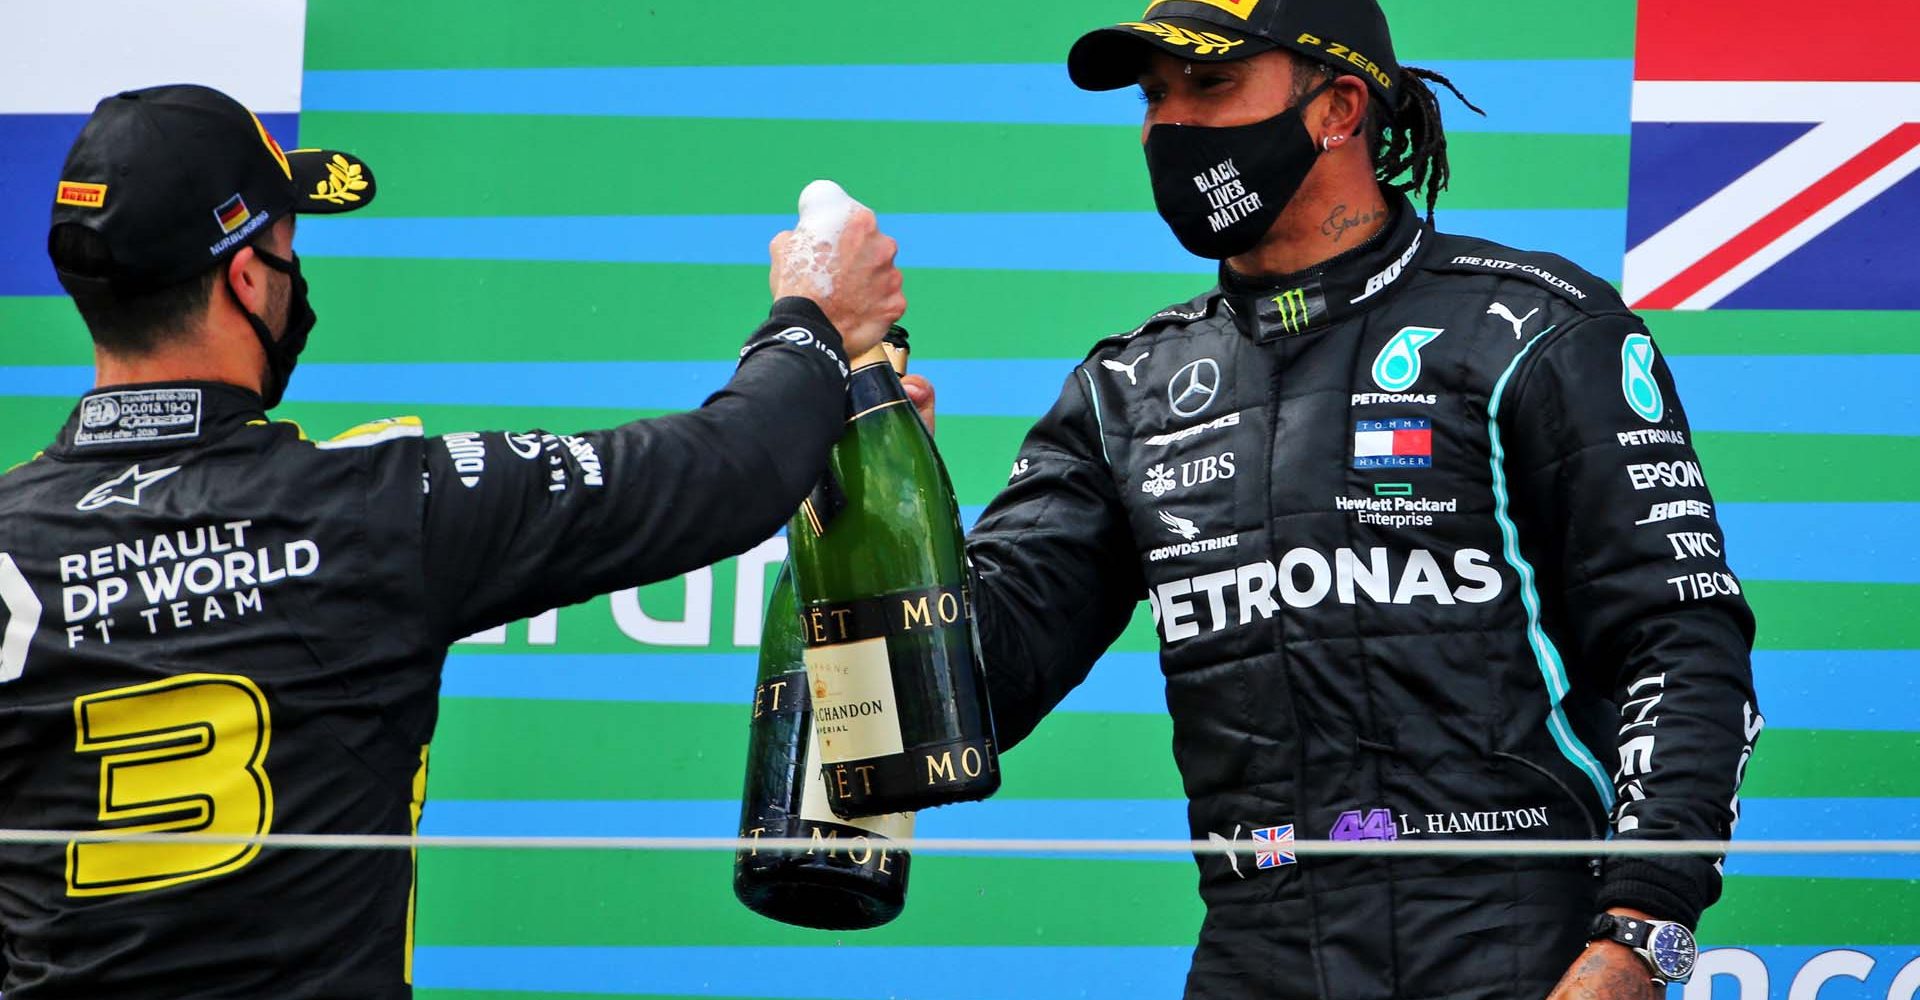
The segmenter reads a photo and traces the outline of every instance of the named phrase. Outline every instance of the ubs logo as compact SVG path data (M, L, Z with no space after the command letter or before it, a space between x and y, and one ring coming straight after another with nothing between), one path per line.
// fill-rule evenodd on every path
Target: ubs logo
M1185 365L1176 372L1168 384L1168 402L1174 414L1184 417L1196 416L1210 407L1218 391L1221 371L1213 358L1203 358Z

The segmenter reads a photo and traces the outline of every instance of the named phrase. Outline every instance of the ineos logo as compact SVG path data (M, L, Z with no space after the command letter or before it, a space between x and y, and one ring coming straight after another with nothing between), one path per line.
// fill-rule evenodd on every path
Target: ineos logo
M1178 416L1191 417L1205 411L1211 404L1217 394L1220 378L1219 367L1213 358L1203 358L1185 365L1177 371L1168 384L1168 398L1171 409Z

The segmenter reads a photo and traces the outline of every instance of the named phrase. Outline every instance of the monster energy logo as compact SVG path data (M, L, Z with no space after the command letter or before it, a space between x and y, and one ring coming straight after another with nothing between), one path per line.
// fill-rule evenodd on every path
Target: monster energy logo
M1290 333L1304 331L1310 323L1310 310L1304 288L1294 288L1272 299L1279 311L1278 319L1282 328Z

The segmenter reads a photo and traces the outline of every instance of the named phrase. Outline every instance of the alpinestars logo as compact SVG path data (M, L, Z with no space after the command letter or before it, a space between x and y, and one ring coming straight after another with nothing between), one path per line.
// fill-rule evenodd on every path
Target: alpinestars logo
M179 470L179 466L144 472L135 464L116 477L92 488L75 505L76 510L87 512L95 511L115 503L138 507L145 490Z

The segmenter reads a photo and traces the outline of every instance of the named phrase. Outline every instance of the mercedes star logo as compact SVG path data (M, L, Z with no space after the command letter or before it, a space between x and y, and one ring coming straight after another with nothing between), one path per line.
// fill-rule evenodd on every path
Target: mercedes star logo
M1213 358L1204 358L1185 365L1177 371L1168 384L1168 396L1170 407L1175 414L1182 417L1192 417L1206 410L1214 400L1220 381L1219 367Z

